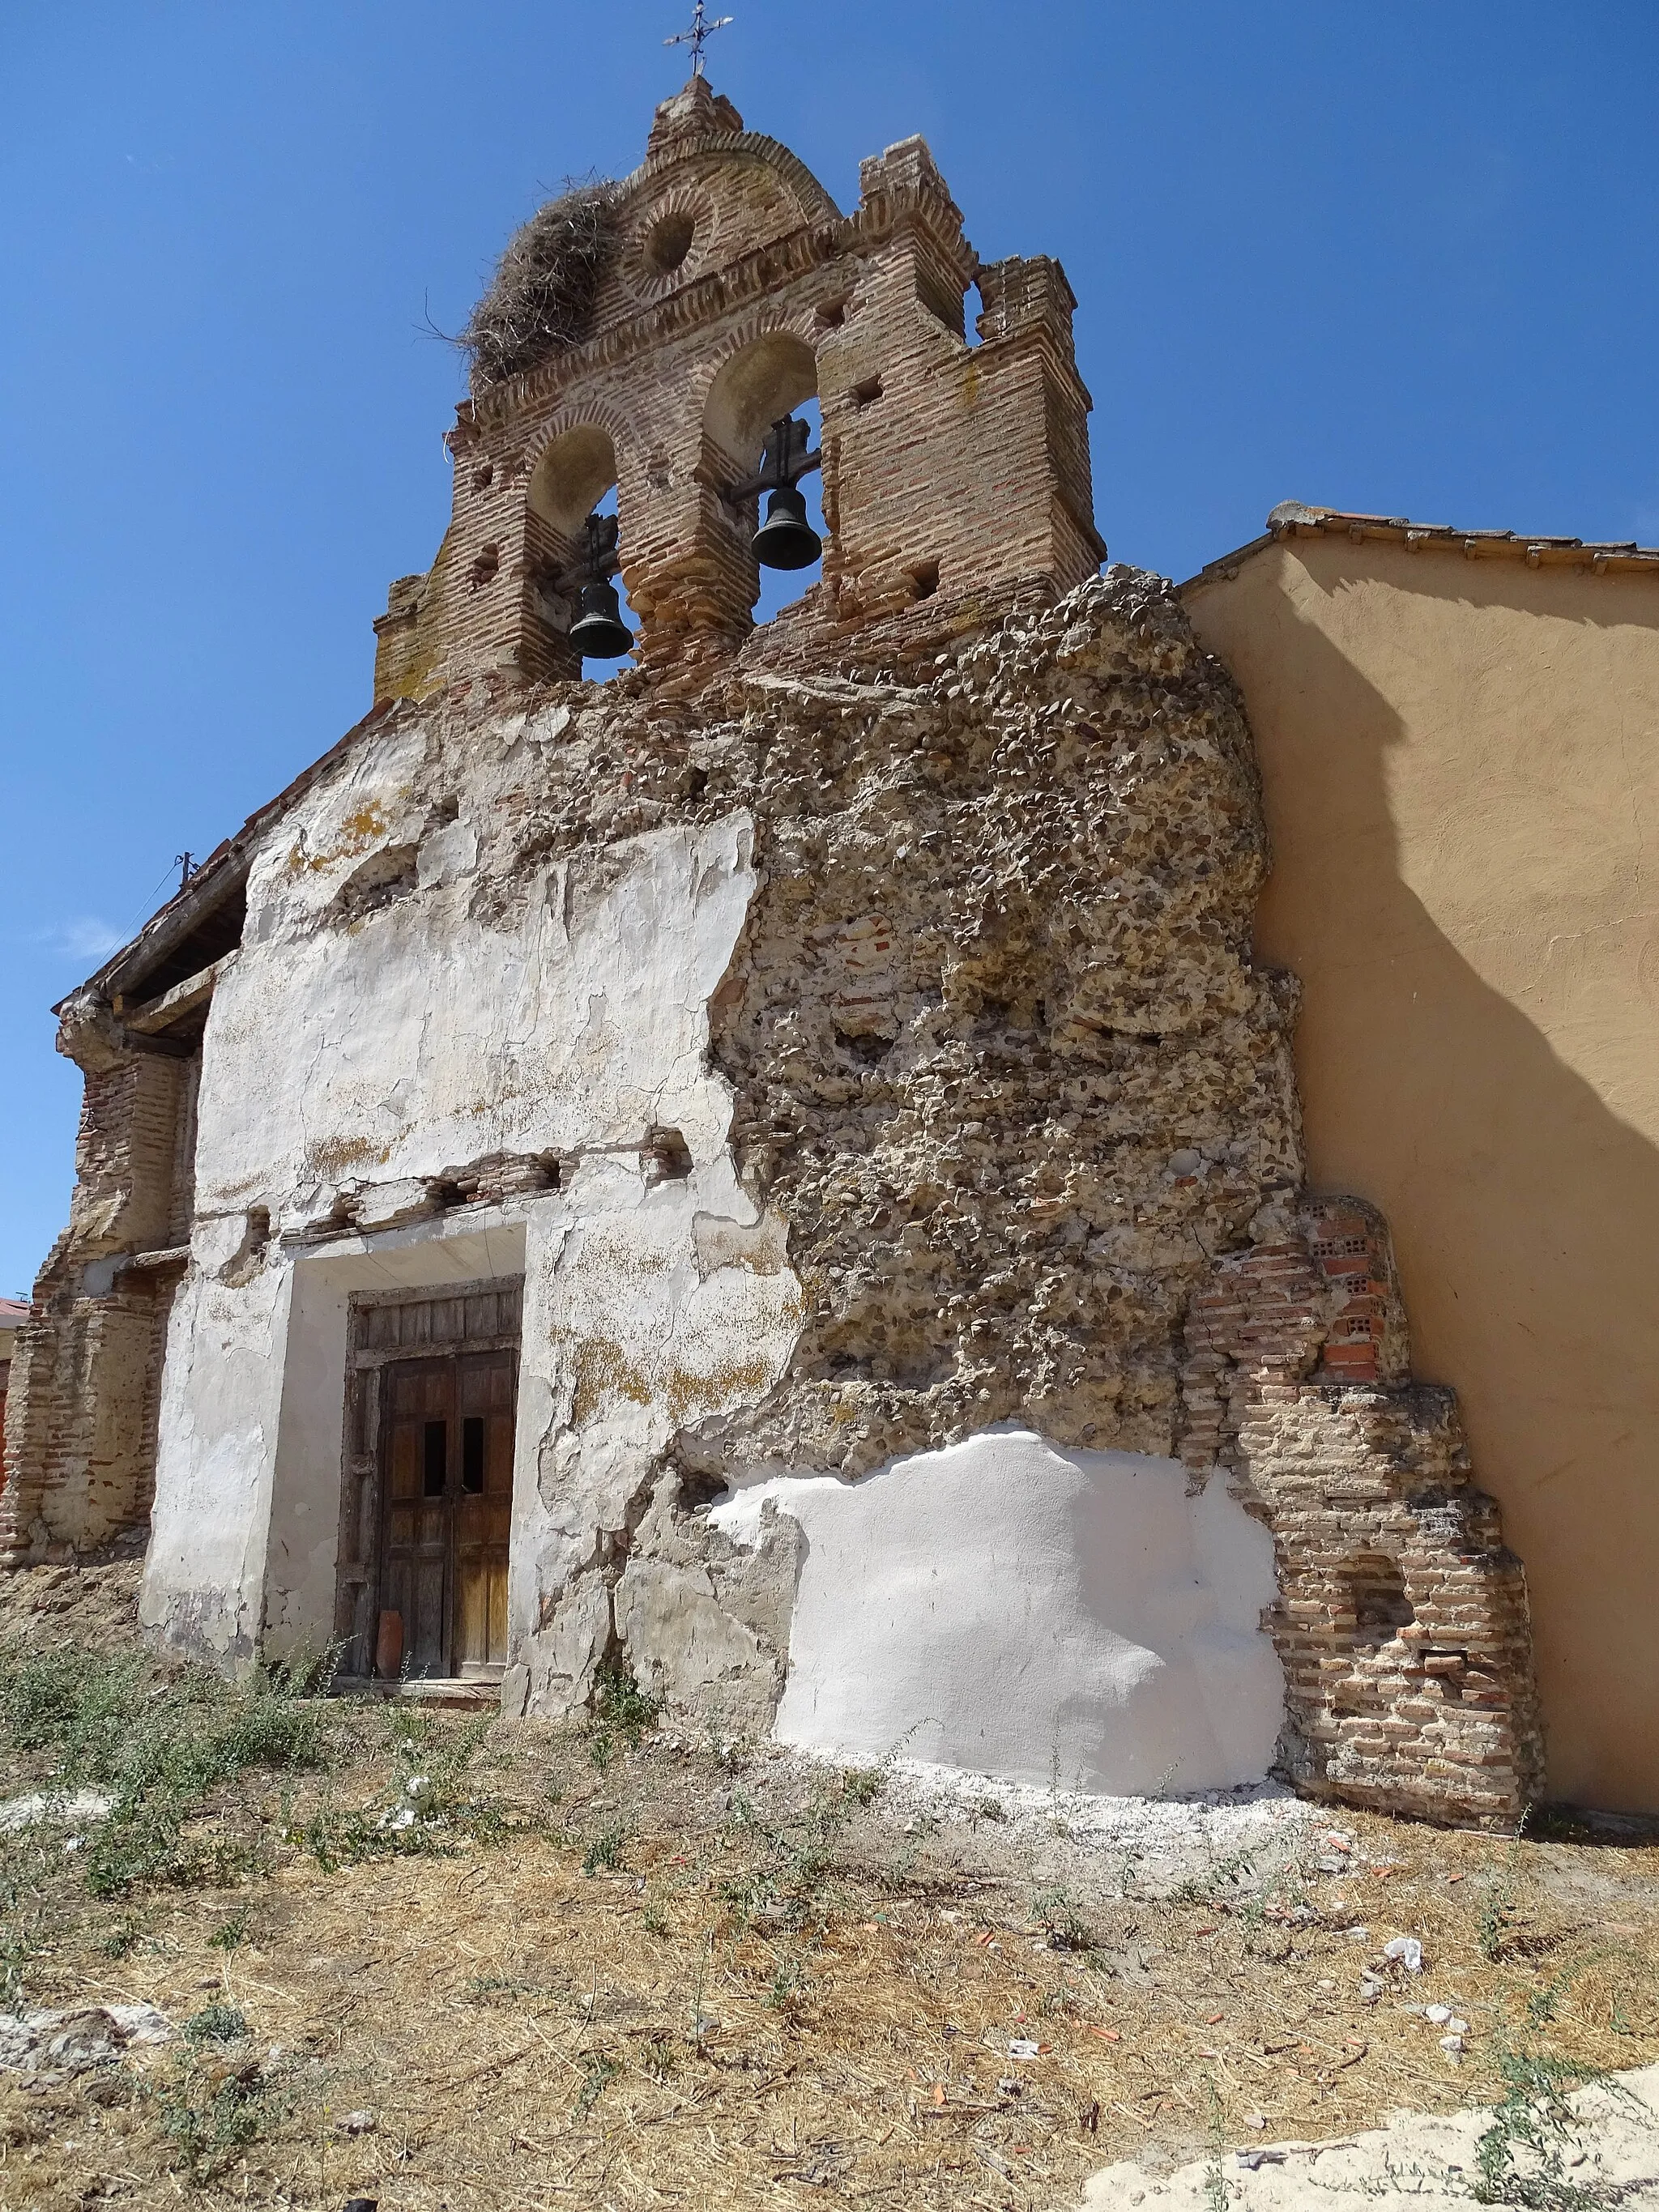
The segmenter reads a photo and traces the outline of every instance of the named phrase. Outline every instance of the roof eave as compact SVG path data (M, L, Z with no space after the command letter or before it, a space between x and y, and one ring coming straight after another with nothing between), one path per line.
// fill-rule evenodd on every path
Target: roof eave
M1532 568L1565 567L1595 574L1659 574L1659 550L1634 543L1601 543L1571 538L1416 523L1407 518L1363 514L1285 501L1272 509L1264 534L1211 562L1178 587L1183 593L1205 584L1233 580L1247 561L1277 545L1297 539L1342 537L1356 544L1369 542L1402 544L1411 550L1452 551L1471 559L1494 557L1517 559Z

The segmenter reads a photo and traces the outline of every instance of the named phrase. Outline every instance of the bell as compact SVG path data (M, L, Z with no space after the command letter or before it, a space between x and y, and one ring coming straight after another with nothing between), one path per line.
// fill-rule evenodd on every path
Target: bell
M805 496L796 487L785 486L771 491L766 519L751 541L753 553L761 564L781 570L796 570L808 567L820 557L823 542L807 522Z
M578 617L568 632L569 639L584 659L614 659L629 652L635 641L634 634L621 618L618 598L615 588L607 582L596 580L583 585L580 592Z

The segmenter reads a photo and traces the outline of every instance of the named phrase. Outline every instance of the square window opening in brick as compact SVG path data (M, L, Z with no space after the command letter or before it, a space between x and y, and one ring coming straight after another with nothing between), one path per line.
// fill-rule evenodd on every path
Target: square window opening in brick
M1416 1616L1398 1563L1379 1553L1357 1557L1341 1571L1346 1609L1353 1619L1352 1643L1357 1649L1374 1649L1393 1639L1402 1629L1413 1624Z
M917 274L917 297L927 312L958 338L965 338L964 294L941 271L923 268Z

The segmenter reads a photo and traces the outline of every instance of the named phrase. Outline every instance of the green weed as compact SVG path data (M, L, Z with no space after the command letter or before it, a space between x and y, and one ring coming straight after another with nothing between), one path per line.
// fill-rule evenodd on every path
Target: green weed
M608 1768L619 1742L632 1751L654 1727L660 1710L660 1702L644 1692L624 1664L611 1658L601 1663L597 1672L592 1710L587 1726L589 1754L594 1766L602 1771Z
M794 2003L805 1978L804 1963L799 1955L782 1954L775 1959L773 1975L766 2002L774 2010L788 2011Z
M777 1883L772 1872L764 1866L741 1875L723 1879L718 1889L722 1900L732 1910L744 1927L748 1925L772 1907L777 1898Z
M593 1876L602 1869L612 1869L620 1866L623 1847L630 1832L626 1823L616 1822L609 1825L590 1841L583 1857L582 1871L585 1875Z
M714 1936L712 1929L706 1936L699 1952L692 1995L691 2013L692 2029L690 2039L694 2051L701 2053L703 2038L708 2027L714 2024L704 2013L702 2007L708 1973L713 1957Z
M1573 2112L1569 2100L1571 2092L1608 2079L1601 2069L1571 2059L1502 2047L1497 2059L1507 2094L1479 2141L1473 2195L1480 2204L1520 2208L1520 2212L1589 2212L1616 2202L1621 2192L1606 2185L1572 2179L1567 2171L1569 2159L1581 2159L1583 2124Z
M249 2024L239 2008L215 2001L183 2023L183 2033L191 2044L226 2043L246 2039Z
M287 2116L294 2107L291 2094L281 2076L264 2076L256 2065L227 2075L204 2065L191 2055L154 2091L161 2128L193 2182L209 2181L228 2163L234 2155Z
M747 1748L740 1738L724 1737L716 1721L711 1715L707 1721L708 1751L711 1762L721 1771L732 1775L741 1772L748 1762Z
M598 2052L588 2054L584 2063L584 2081L574 2106L575 2114L580 2118L587 2113L611 2080L622 2070L619 2063L609 2056Z
M1211 2154L1204 2174L1204 2193L1207 2212L1227 2212L1229 2197L1224 2168L1226 2144L1224 2109L1212 2078L1206 2082L1208 2107L1207 2125Z
M98 1941L97 1948L102 1955L112 1959L121 1959L130 1955L143 1938L143 1924L137 1915L127 1913L112 1925Z
M52 1903L52 1877L58 1870L49 1855L41 1826L0 1836L0 2008L16 2010L25 1992L27 1961L52 1940L58 1919Z
M1091 1948L1091 1939L1079 1916L1074 1900L1063 1887L1054 1886L1038 1892L1031 1899L1030 1916L1043 1929L1051 1948L1084 1951Z
M307 1818L288 1828L288 1840L303 1849L324 1873L334 1873L344 1867L396 1856L444 1856L454 1855L459 1847L459 1831L451 1825L438 1826L419 1816L404 1820L404 1806L374 1802L366 1806L341 1806L327 1793Z
M143 1655L109 1655L74 1649L37 1651L15 1640L0 1645L0 1729L21 1754L52 1754L54 1784L65 1790L100 1786L114 1799L109 1814L91 1830L82 1863L87 1887L96 1896L114 1896L149 1881L189 1884L239 1871L246 1857L240 1846L190 1844L181 1833L210 1791L252 1769L300 1770L324 1765L329 1751L331 1723L324 1707L309 1694L316 1665L308 1657L231 1682L196 1668L157 1685Z
M547 1987L514 1977L474 1975L464 1985L468 2000L476 2004L515 2003L520 2001L544 1997L550 1994Z
M1479 1923L1478 1939L1482 1955L1491 1963L1499 1960L1504 1938L1514 1918L1514 1901L1520 1875L1520 1853L1529 1815L1524 1813L1506 1853L1504 1864L1489 1885Z
M246 1899L240 1903L234 1912L211 1932L207 1938L208 1947L229 1951L238 1948L248 1940L252 1916L252 1900Z
M306 1819L296 1822L290 1810L284 1830L289 1841L301 1844L326 1873L350 1864L396 1856L453 1856L465 1842L495 1845L537 1826L538 1820L490 1796L469 1795L470 1771L491 1723L484 1715L451 1736L428 1725L419 1731L410 1729L405 1719L392 1746L402 1769L400 1778L377 1798L360 1806L342 1806L328 1790Z

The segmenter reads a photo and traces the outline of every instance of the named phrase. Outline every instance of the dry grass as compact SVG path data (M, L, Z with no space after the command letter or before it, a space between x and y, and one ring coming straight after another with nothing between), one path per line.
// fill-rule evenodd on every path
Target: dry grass
M220 2003L246 2016L251 2045L158 2051L107 2081L0 2088L0 2203L58 2207L108 2201L332 2207L359 2193L392 2208L819 2206L829 2201L984 2208L1073 2205L1086 2173L1121 2155L1176 2163L1212 2145L1350 2132L1402 2106L1448 2109L1502 2094L1495 2059L1504 2041L1601 2067L1632 2067L1659 2057L1659 1850L1479 1838L1352 1817L1353 1870L1321 1873L1319 1825L1273 1869L1215 1869L1174 1899L1123 1894L1118 1859L986 1820L915 1825L888 1812L877 1777L836 1778L776 1754L614 1741L603 1770L583 1732L495 1729L466 1741L459 1719L338 1707L332 1769L240 1788L192 1826L200 1866L235 1858L264 1869L235 1884L91 1899L60 1849L28 1978L30 2004L149 1999L179 2021ZM386 1845L350 1808L392 1803L410 1767L447 1762L457 1784L419 1856L353 1857ZM1429 1971L1361 2004L1359 1972L1395 1931L1422 1938ZM1413 2003L1441 1999L1471 2022L1469 2055L1454 2069ZM326 1871L313 1850L325 1806L344 1861ZM368 2107L371 2131L343 2134L342 2116ZM1042 2046L1035 2060L1009 2057L1015 2037ZM1052 1948L1043 1925L1065 1929L1074 1948Z

